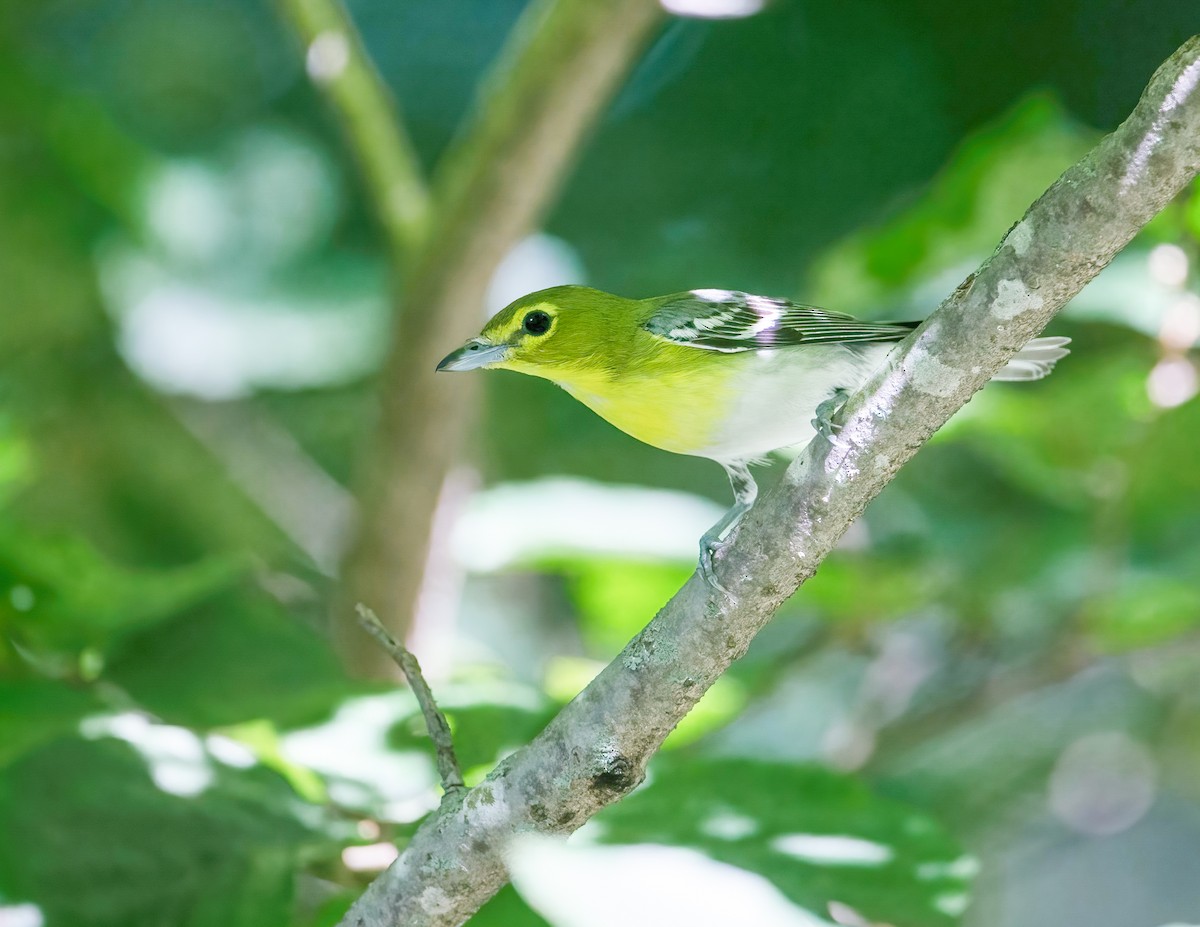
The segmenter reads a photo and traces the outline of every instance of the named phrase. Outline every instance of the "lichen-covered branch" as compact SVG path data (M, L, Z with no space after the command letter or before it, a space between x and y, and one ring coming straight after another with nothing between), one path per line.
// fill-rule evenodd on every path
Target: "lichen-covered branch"
M405 129L398 107L377 73L355 27L338 0L277 0L280 10L304 44L306 68L311 78L324 92L345 133L350 150L358 162L374 209L386 236L394 262L402 263L413 256L425 238L430 207L429 194L413 145Z
M1074 296L1200 169L1200 39L1191 39L1158 70L1129 120L1059 179L1028 211L993 254L894 354L887 366L845 407L842 432L833 444L818 437L789 468L783 481L747 516L716 571L732 595L721 595L694 576L617 658L527 747L508 758L478 787L446 803L424 823L396 863L370 886L343 921L343 927L461 924L507 880L503 855L510 838L525 832L568 833L640 782L646 763L669 732L803 581L811 576L848 527L919 447Z
M343 592L336 625L341 650L355 671L380 675L388 670L387 660L358 633L353 610L357 602L370 602L393 635L402 637L412 620L427 562L435 509L446 477L473 420L474 378L434 381L434 369L446 346L479 328L487 285L502 257L533 228L553 198L587 132L664 16L656 0L534 0L523 14L496 69L485 83L472 121L438 171L429 234L406 279L402 303L381 382L381 416L375 439L366 452L357 486L360 524L343 566Z

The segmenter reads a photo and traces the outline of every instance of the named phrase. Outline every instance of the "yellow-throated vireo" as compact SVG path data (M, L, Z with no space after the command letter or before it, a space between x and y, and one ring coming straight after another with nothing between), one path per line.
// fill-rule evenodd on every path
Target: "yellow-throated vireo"
M582 286L558 286L522 297L494 316L474 338L439 362L437 370L507 369L551 380L626 434L666 451L711 458L726 468L736 503L700 540L700 571L709 584L721 589L713 574L713 556L756 499L757 485L747 465L776 449L806 444L817 431L830 434L830 418L850 393L866 382L918 322L866 322L820 308L735 291L702 289L636 301ZM1067 352L1068 338L1046 337L1033 340L993 379L1023 382L1043 378Z

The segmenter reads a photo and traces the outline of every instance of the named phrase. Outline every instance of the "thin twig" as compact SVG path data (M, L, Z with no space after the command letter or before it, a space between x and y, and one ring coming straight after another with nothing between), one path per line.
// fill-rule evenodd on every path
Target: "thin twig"
M391 636L371 609L360 603L356 608L360 625L379 642L400 668L415 695L425 720L429 735L435 746L437 770L447 795L465 786L454 749L452 734L445 717L438 707L431 690L424 678L416 656Z

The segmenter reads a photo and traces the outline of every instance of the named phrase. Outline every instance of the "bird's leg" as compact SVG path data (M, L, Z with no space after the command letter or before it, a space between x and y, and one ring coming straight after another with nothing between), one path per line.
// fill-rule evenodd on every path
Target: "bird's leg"
M818 405L815 411L815 416L811 423L815 431L828 440L832 441L836 432L841 430L842 425L832 422L833 418L846 402L849 397L848 391L842 388L836 388L829 397Z
M728 475L734 494L734 504L717 523L700 538L700 551L699 566L701 574L708 584L719 591L728 594L727 590L718 582L713 571L714 555L725 546L725 538L730 534L753 505L758 493L757 485L746 463L742 462L722 463Z

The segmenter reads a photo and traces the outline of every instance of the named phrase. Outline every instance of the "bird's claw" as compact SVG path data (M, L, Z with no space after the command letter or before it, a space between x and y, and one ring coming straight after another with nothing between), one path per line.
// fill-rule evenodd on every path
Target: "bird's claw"
M711 588L725 595L730 595L729 591L722 585L716 577L714 570L715 554L724 547L726 542L717 537L710 537L706 535L700 541L699 571L702 577Z
M842 424L833 422L833 418L845 403L849 395L845 390L836 389L831 396L819 404L815 411L815 416L811 423L817 433L832 443L836 434L842 430Z

